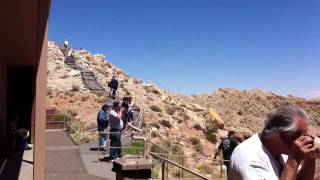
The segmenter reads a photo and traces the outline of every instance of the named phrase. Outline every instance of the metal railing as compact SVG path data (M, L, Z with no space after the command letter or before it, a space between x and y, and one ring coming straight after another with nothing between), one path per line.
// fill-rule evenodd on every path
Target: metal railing
M202 175L196 172L181 165L173 161L163 157L154 153L150 152L151 157L153 156L157 158L161 159L162 163L161 164L162 179L164 180L165 178L164 174L165 176L166 162L168 165L168 163L172 165L181 169L190 173L198 178L202 179L209 180L209 178ZM159 163L159 161L157 161L155 162ZM167 178L168 180L168 177Z

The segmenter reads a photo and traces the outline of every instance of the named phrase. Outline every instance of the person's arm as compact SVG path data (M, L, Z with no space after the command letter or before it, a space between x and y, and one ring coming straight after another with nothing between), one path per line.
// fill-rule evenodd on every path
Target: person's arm
M312 180L314 179L315 169L316 162L315 158L307 158L303 161L300 171L298 173L298 179L308 180Z
M219 154L222 148L223 140L219 145L215 152L214 159L216 159L216 158Z
M298 138L291 146L289 156L281 175L281 180L312 180L314 179L315 167L315 161L313 157L317 151L317 147L313 147L313 140L311 137L303 135ZM298 174L298 168L302 161L304 161L302 164L301 169Z
M100 110L98 117L99 121L102 122L106 121L106 115L102 112Z

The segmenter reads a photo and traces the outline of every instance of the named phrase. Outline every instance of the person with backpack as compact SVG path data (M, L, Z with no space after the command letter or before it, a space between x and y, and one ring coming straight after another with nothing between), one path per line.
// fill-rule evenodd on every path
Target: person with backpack
M225 164L227 168L227 173L229 169L229 161L230 161L233 150L236 148L239 143L235 138L235 132L233 131L229 131L228 134L228 136L222 140L222 141L219 145L214 157L215 160L216 158L221 150L222 150L223 154L224 164Z
M116 92L118 88L119 83L115 76L114 75L108 84L109 89L110 87L109 96L111 96L113 98L115 98Z

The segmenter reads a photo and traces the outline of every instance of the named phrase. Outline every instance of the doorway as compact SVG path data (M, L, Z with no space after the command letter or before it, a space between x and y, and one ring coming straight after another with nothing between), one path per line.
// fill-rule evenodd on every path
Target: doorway
M16 129L22 128L26 128L30 133L32 128L31 125L32 104L33 100L33 90L34 86L33 81L34 76L33 71L33 66L8 66L7 87L7 122L9 133L13 125L16 125ZM30 135L28 141L30 144Z

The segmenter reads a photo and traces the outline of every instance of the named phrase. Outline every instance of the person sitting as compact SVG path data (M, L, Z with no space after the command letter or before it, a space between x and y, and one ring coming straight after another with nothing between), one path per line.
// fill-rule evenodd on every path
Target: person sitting
M307 134L309 121L306 112L298 106L293 105L290 105L279 108L274 112L269 114L262 132L254 135L236 147L232 154L231 159L228 176L228 179L237 180L254 180L261 179L276 180L280 179L293 180L313 180L315 172L315 158L317 154L318 148L313 146L314 138Z
M215 160L217 156L222 149L223 155L224 163L227 168L227 172L228 172L229 166L229 162L233 151L237 146L239 143L235 138L235 132L233 131L229 131L228 134L228 136L222 140L222 141L218 147L218 148L215 154L214 158Z
M122 157L121 150L121 133L124 127L122 119L123 112L123 108L120 107L119 102L118 103L117 101L113 103L113 107L111 111L110 109L109 115L110 123L110 146L109 161L111 161L111 162L115 159Z
M117 89L118 89L119 82L118 81L116 78L116 76L115 77L114 75L108 84L109 89L110 87L109 96L112 96L110 97L115 98Z
M97 115L98 132L99 134L99 148L101 148L103 150L106 146L106 136L105 131L108 127L109 123L109 120L107 114L109 112L109 108L113 106L105 103L99 111Z

